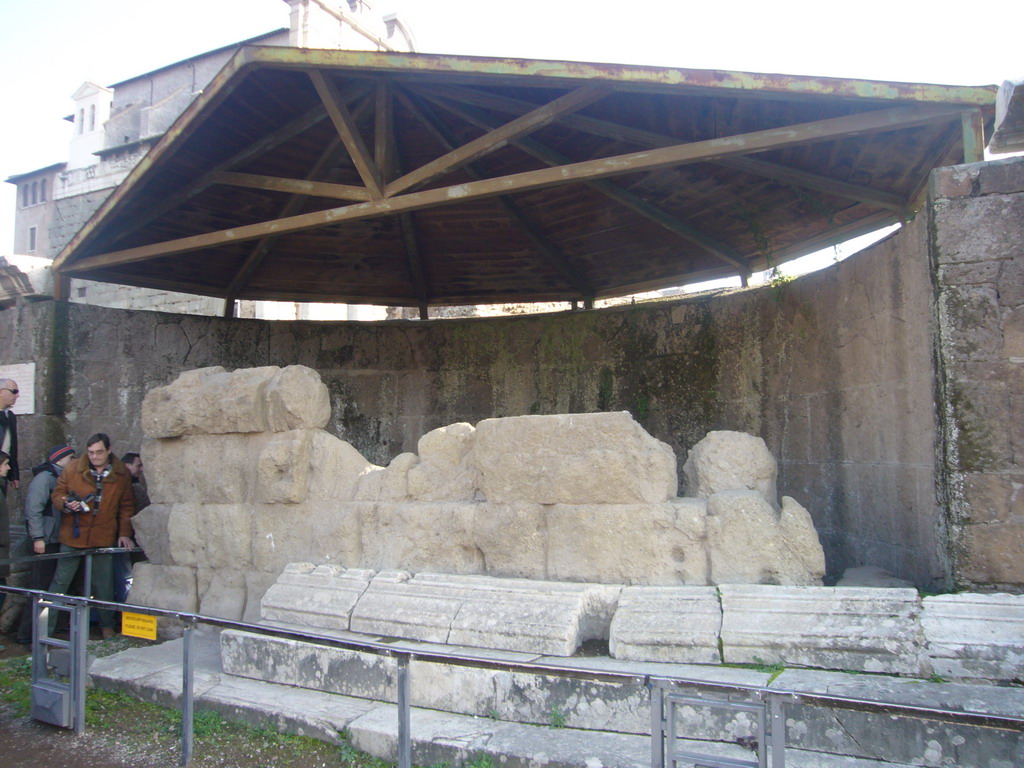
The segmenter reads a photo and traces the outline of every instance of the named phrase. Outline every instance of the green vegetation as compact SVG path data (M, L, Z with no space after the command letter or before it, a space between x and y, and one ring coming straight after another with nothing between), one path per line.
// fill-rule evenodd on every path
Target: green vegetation
M268 768L393 768L392 764L364 753L347 743L348 733L339 733L343 744L333 745L312 738L283 734L273 729L226 721L217 711L197 709L193 717L193 765L197 768L220 768L231 765L258 765ZM127 748L137 754L139 764L177 765L181 748L181 714L178 710L139 700L126 693L89 688L86 699L86 734L97 744L108 747L112 754L122 754ZM31 662L29 656L0 661L0 716L6 720L27 719L30 708ZM98 656L107 655L142 642L120 637L112 640L90 643L90 653ZM470 768L494 768L487 757L486 764L477 760Z
M566 725L566 717L564 712L557 706L553 706L549 714L549 724L551 728L564 728Z
M781 662L769 663L757 656L754 656L754 663L728 663L721 665L732 668L749 669L758 672L771 675L765 685L771 684L785 669L785 665Z

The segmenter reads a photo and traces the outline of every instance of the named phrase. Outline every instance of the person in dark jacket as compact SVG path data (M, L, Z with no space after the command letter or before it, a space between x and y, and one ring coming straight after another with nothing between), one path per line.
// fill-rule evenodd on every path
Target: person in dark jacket
M110 450L110 439L106 434L98 433L88 438L86 455L67 467L61 474L51 497L54 509L62 510L59 538L61 552L80 552L91 549L117 547L134 548L132 518L135 509L130 475L123 463ZM110 555L93 556L91 594L98 600L113 601L112 559ZM60 559L49 591L59 593L66 591L79 567L81 557ZM97 611L104 638L114 636L114 611L102 609ZM57 618L55 610L49 614L49 630L51 634Z
M7 503L8 486L18 489L19 485L19 477L17 420L12 408L18 400L19 390L17 383L11 379L0 379L0 449L8 458L8 472L0 477L0 559L6 559L10 557L9 525L10 521ZM9 566L0 564L0 583L5 583L9 570ZM5 593L0 593L0 607L4 604Z
M51 494L63 469L76 458L76 451L69 445L59 445L51 448L47 455L47 460L32 468L33 478L27 489L24 511L27 533L34 555L51 554L59 552L59 532L60 514L53 511ZM31 564L29 588L47 590L52 581L57 563L55 559L43 559ZM23 610L17 637L19 643L26 644L31 642L32 618L32 606L30 601Z

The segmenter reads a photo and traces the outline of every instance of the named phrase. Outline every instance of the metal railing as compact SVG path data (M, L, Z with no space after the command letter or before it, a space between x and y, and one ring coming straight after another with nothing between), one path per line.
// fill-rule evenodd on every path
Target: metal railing
M746 685L658 674L598 671L537 662L516 662L441 651L405 650L383 642L343 639L308 631L258 625L187 612L123 604L0 585L0 591L27 596L38 609L52 606L62 609L79 606L125 611L179 621L183 626L182 691L182 766L190 765L193 749L193 632L201 624L395 659L396 706L398 723L397 768L411 768L412 746L411 721L411 661L422 662L647 687L651 698L651 768L675 768L679 763L716 768L767 768L769 757L773 768L785 767L786 731L786 706L799 704L874 713L890 717L906 717L1024 733L1024 717L989 714ZM756 761L741 760L677 748L676 708L680 706L718 707L755 714L759 725L755 740ZM681 688L694 689L709 695L678 692ZM23 562L32 558L16 558L5 562ZM113 549L94 552L98 554L125 550ZM83 643L89 632L78 633Z

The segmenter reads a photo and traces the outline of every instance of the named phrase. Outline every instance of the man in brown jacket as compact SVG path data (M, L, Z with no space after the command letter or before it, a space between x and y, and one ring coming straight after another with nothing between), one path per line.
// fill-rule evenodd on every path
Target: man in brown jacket
M86 455L69 465L61 475L51 497L54 509L63 511L59 536L61 553L111 547L134 547L131 518L134 512L134 497L131 485L131 476L123 463L110 451L110 439L106 434L98 433L88 438ZM92 594L97 600L113 601L112 555L93 556L92 563ZM60 558L49 592L65 593L80 565L81 557ZM113 636L114 611L101 609L97 613L104 638ZM49 626L51 634L57 618L56 611L50 611Z

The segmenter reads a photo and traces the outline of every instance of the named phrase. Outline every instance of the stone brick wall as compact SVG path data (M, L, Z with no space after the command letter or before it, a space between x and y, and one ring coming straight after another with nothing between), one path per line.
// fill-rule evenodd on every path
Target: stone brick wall
M872 564L931 588L948 583L949 566L940 543L943 517L936 502L930 296L926 230L922 219L876 247L821 272L781 286L584 312L501 318L363 323L268 322L129 311L47 302L22 306L0 313L0 359L18 362L35 359L39 366L40 413L22 419L26 467L51 444L65 437L78 444L97 429L110 432L118 452L137 449L141 442L140 403L146 390L171 382L181 370L214 365L230 368L299 363L318 370L329 388L333 412L327 430L352 443L371 463L384 464L402 451L414 451L420 435L446 424L519 414L627 410L652 434L671 445L681 465L689 449L711 429L735 429L761 435L779 461L779 494L792 495L810 510L825 547L830 579L851 565Z
M1024 580L1024 427L1021 414L1024 403L1024 163L1019 158L1004 161L957 166L936 171L932 178L930 250L938 278L939 302L938 356L941 363L943 464L950 514L950 555L955 565L955 579L960 586L991 585L1021 590Z

